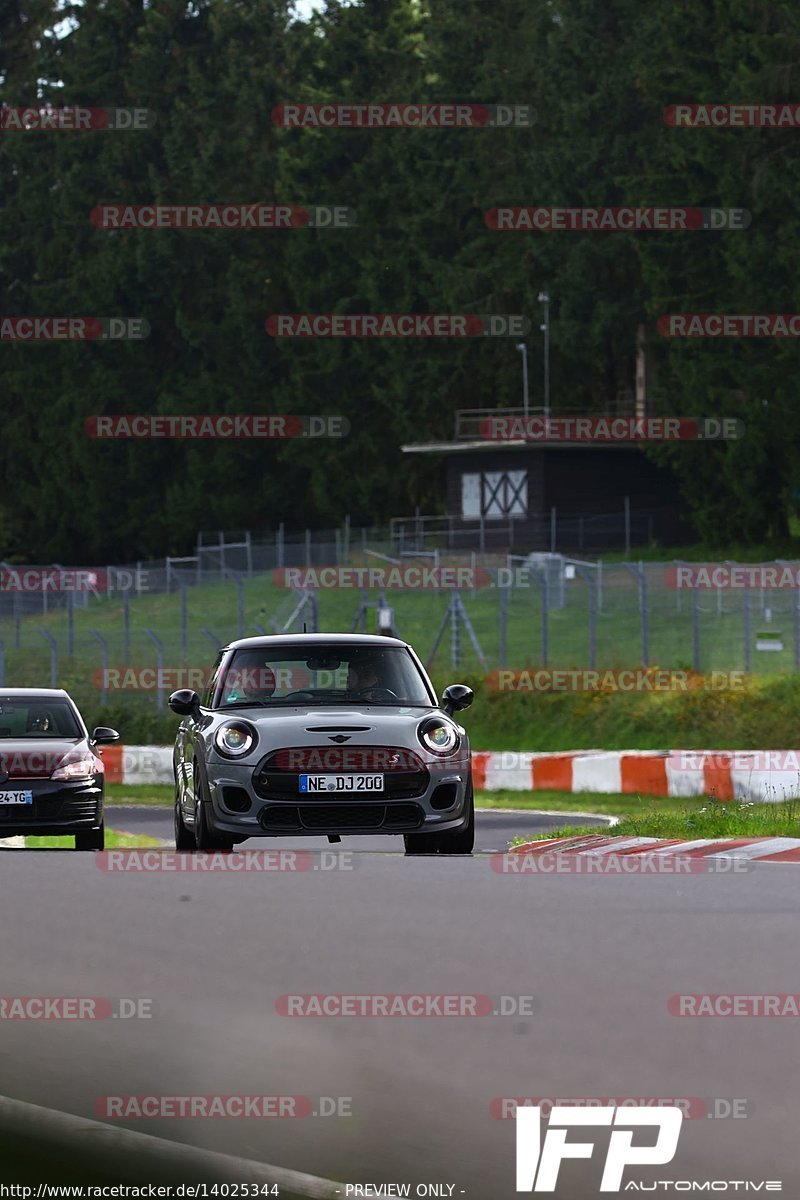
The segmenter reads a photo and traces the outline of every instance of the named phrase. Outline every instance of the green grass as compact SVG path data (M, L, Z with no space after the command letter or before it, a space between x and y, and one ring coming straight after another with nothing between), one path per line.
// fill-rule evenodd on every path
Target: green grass
M105 849L136 848L158 847L161 843L157 839L144 835L134 835L107 830L105 838ZM33 836L26 836L25 840L26 848L33 849L74 849L74 837L64 836L45 837Z
M718 802L708 797L689 803L684 800L677 806L661 807L649 798L639 798L639 810L627 812L613 829L614 836L698 839L707 838L717 839L784 836L800 838L800 801L792 800L771 804ZM597 827L577 825L542 834L542 838L597 834ZM532 839L519 836L512 844L522 844Z
M172 785L164 784L131 785L111 784L106 786L106 806L125 805L131 805L147 807L171 807L174 799L174 790Z
M529 791L476 791L475 800L477 808L494 809L517 809L521 811L540 810L564 813L588 813L610 816L634 815L642 811L642 797L628 794L624 795L592 793L566 793L543 790ZM648 796L649 802L666 811L679 811L686 801L676 798L655 799Z

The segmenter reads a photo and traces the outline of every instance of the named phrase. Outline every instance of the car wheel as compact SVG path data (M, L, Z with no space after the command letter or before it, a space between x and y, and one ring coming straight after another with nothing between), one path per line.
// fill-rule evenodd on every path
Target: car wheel
M174 810L174 838L176 851L195 852L197 848L194 832L186 827L182 815L180 803L180 790L176 782Z
M406 855L457 854L470 854L474 846L474 797L472 777L470 773L466 789L467 822L462 828L454 831L437 834L409 834L404 836L405 849Z
M203 780L198 780L199 786L196 793L195 824L194 836L197 850L202 852L213 851L228 852L232 850L236 840L232 837L215 834L209 830L206 817L207 807L211 804L205 800L205 785Z
M100 828L77 832L75 835L75 849L79 851L100 851L104 850L104 822L101 822Z

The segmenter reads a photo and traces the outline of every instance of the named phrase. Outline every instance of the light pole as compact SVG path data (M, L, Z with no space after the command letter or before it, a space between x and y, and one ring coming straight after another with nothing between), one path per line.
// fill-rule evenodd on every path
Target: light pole
M539 292L538 301L544 305L544 322L540 327L544 334L544 401L545 419L549 418L550 408L549 348L549 336L550 332L549 313L550 298L548 292Z
M524 415L527 420L529 410L528 368L527 355L527 347L525 343L519 343L514 347L522 353L523 376L523 393Z

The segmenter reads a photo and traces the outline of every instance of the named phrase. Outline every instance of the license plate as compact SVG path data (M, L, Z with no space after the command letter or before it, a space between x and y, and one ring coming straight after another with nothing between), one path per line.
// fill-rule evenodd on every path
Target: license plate
M345 774L307 775L300 775L300 793L323 793L382 792L384 788L384 778L382 774Z
M29 790L25 791L0 791L0 805L32 805L33 802L32 791Z

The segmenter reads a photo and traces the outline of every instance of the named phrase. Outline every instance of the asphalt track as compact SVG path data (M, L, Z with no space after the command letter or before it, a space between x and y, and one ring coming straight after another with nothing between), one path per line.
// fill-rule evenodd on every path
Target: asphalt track
M515 812L478 812L476 823L476 848L478 852L504 851L517 835L534 837L551 830L578 823L596 825L603 830L608 823L600 818L576 818L573 813L556 815L519 810ZM106 811L106 821L109 829L171 840L173 832L172 809L129 805L125 806L109 806ZM403 841L400 836L378 837L343 837L341 847L360 852L404 853ZM241 847L246 850L277 846L296 846L307 849L329 849L327 837L320 837L296 839L251 839Z
M800 1102L796 1030L790 1018L682 1019L669 1015L666 999L676 992L799 992L797 867L761 864L741 875L615 876L504 875L493 870L490 856L418 859L367 851L353 855L350 870L231 874L111 873L99 870L93 855L5 849L0 856L2 995L152 997L152 1019L84 1021L0 1021L1 1091L15 1098L90 1117L100 1095L274 1094L310 1096L351 1097L352 1116L293 1119L133 1119L120 1124L166 1138L349 1182L455 1184L454 1197L510 1200L514 1191L514 1122L490 1114L494 1097L636 1096L747 1099L747 1119L684 1121L677 1158L666 1168L630 1168L625 1179L783 1180L784 1195L798 1195L796 1115ZM275 1008L286 993L451 993L536 997L533 1016L288 1018ZM606 1131L573 1131L571 1141L597 1136L595 1159L563 1165L557 1196L597 1196Z

